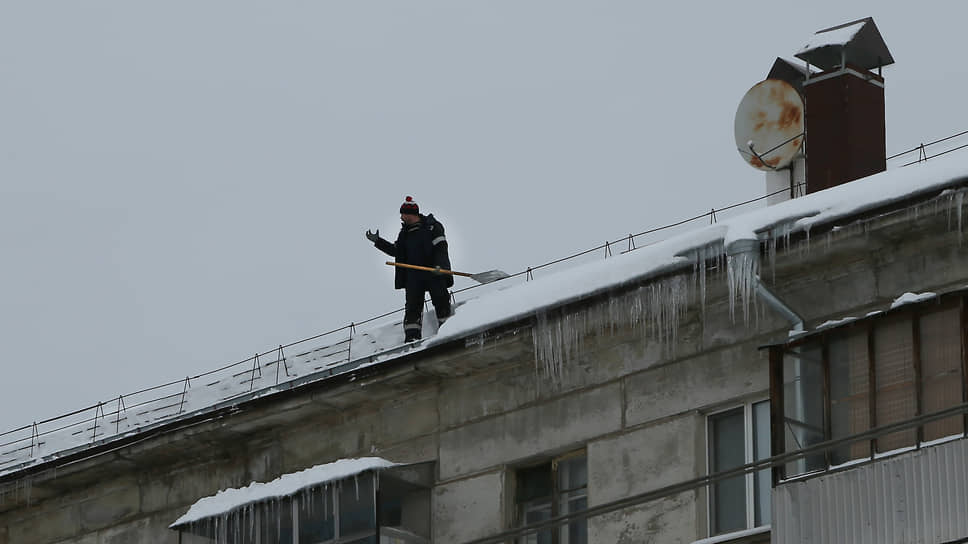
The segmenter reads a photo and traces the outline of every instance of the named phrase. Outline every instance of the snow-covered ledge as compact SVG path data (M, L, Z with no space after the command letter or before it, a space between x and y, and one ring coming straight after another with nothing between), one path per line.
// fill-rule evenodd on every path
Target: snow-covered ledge
M190 507L186 513L168 527L174 528L209 518L223 516L244 506L272 499L293 495L304 489L355 476L367 471L389 468L398 464L379 457L366 457L354 459L342 459L331 463L318 465L302 471L284 475L268 483L253 482L244 488L233 488L222 490L214 495L200 499Z
M750 542L757 541L750 537L753 537L770 533L771 529L771 525L767 525L751 529L733 532L694 541L692 544L716 544L730 542Z

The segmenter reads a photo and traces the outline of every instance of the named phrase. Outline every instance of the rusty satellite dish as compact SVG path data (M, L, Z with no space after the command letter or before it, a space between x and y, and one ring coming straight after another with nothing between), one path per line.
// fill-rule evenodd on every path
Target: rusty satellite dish
M737 110L734 125L735 138L738 151L745 162L758 169L766 171L778 170L788 166L800 150L804 139L804 106L802 98L795 88L784 80L768 79L755 84L744 96Z

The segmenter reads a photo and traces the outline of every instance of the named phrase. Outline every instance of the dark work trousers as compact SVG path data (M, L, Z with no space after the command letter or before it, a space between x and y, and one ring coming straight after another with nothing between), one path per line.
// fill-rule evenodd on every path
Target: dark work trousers
M411 285L406 288L406 299L404 321L405 342L413 341L422 338L422 315L425 297L425 293L429 291L439 325L443 323L451 314L450 296L447 288L436 281L428 282L421 282L417 285Z

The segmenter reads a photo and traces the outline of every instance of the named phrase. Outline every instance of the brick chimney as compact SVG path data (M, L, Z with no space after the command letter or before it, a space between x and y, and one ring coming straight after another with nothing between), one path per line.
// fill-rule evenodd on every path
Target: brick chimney
M884 171L886 167L884 80L880 68L895 62L871 17L818 31L795 56L820 69L819 74L805 70L802 85L805 109L806 193L811 193Z

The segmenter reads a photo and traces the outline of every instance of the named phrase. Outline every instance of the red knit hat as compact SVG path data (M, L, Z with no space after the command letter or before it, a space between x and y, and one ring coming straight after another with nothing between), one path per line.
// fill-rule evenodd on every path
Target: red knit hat
M411 196L406 196L405 201L400 208L400 214L404 214L419 215L419 208L417 203L413 200Z

